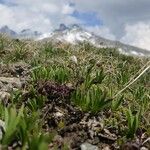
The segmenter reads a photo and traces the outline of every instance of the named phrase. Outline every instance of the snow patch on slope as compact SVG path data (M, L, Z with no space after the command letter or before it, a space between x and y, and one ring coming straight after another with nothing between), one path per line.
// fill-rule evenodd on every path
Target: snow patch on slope
M63 35L58 36L57 39L61 41L65 41L71 43L72 44L76 44L78 42L89 41L92 35L91 34L87 32L83 32L81 31L77 32L74 30L72 31L63 33Z
M51 33L47 33L43 34L39 37L36 39L36 41L43 40L43 39L52 37L54 35Z
M122 43L118 41L114 41L103 38L87 31L83 29L79 26L78 25L74 25L70 27L66 27L65 25L61 25L60 28L51 33L47 34L43 34L38 40L43 40L41 39L49 38L52 40L56 40L63 42L67 42L72 44L76 44L80 42L84 42L84 41L88 42L96 47L101 48L113 48L118 49L119 52L126 55L143 56L150 56L150 52L146 50L142 49L132 46L125 44Z

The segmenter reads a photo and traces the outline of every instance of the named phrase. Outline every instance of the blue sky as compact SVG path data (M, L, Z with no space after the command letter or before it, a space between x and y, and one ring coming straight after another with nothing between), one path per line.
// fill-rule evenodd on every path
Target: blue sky
M77 18L78 19L82 20L84 23L84 25L90 26L94 26L98 25L99 26L103 24L102 19L101 21L99 17L98 19L96 12L80 12L76 10L72 13L72 16Z
M14 4L8 0L0 0L0 3L11 6Z
M130 44L144 48L150 47L150 0L127 0L125 1L119 0L62 0L0 0L0 11L1 17L0 26L7 25L15 31L19 31L25 28L30 28L33 30L37 30L43 32L50 32L57 28L61 22L67 25L76 23L81 25L88 30L94 33L106 38L119 40L124 42Z

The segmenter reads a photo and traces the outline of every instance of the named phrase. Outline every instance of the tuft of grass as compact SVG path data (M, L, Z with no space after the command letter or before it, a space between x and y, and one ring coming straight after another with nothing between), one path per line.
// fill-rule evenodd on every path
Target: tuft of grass
M126 134L127 138L134 138L136 132L139 126L140 120L140 112L138 112L138 113L134 115L131 110L130 107L127 111L126 109L126 118L128 123L128 127L127 136Z
M72 98L75 104L80 106L84 111L89 111L95 114L96 113L97 113L101 111L105 108L111 103L112 99L107 98L107 94L106 91L102 91L99 87L94 86L92 87L87 91L83 91L82 89L77 89Z

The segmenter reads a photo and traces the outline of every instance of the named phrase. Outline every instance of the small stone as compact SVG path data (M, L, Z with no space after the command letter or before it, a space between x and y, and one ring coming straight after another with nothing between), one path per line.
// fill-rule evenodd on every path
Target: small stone
M11 96L8 92L0 91L0 100L5 101L7 101Z
M73 86L73 84L69 83L67 83L66 86L70 88L74 87Z
M56 144L57 147L61 147L62 146L64 141L62 137L58 135L56 135L53 140L55 146Z
M16 62L18 63L11 64L10 67L10 71L12 75L17 77L21 76L29 70L30 66L27 64L23 62Z
M4 85L3 84L0 80L0 89L2 89Z
M141 147L140 150L147 150L149 149L145 147Z
M97 137L95 137L92 141L91 145L92 144L97 145L100 141L101 140Z
M3 91L11 92L13 88L13 85L9 83L10 84L6 84L3 88Z
M106 147L101 150L110 150L110 148L111 147L107 146Z
M147 147L150 148L150 137L146 139L142 144L143 147Z
M57 112L55 113L55 117L63 117L65 115L63 113Z
M73 55L73 56L70 57L70 60L76 64L78 63L77 57Z
M88 143L84 143L80 146L81 150L98 150L98 147L94 145L92 145Z
M17 88L21 88L22 86L22 84L19 78L12 78L4 77L0 77L0 81L5 84L9 84L13 85L13 87Z
M121 146L121 150L139 150L140 149L140 145L136 143L129 142L125 143L125 144Z

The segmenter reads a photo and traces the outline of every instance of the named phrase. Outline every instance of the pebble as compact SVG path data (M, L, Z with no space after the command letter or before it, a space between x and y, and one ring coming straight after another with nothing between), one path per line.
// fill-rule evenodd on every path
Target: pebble
M8 92L0 91L0 100L5 101L7 101L11 96Z
M140 150L147 150L149 149L145 147L141 147Z
M21 88L22 84L19 78L12 78L4 77L0 77L0 81L3 83L7 84L11 84L15 87L17 88Z
M99 148L97 146L89 144L90 143L84 143L80 146L81 150L99 150Z

